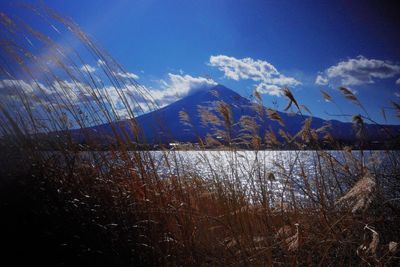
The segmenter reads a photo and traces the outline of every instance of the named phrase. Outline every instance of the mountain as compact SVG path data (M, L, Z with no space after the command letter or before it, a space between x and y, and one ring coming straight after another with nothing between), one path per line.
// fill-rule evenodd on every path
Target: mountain
M330 128L329 133L337 140L352 144L357 140L355 131L352 123L347 123L334 120L324 120L320 118L297 114L291 114L283 112L277 112L284 123L284 126L275 120L271 120L267 115L264 116L256 111L254 107L254 103L231 90L221 85L217 85L209 90L200 90L173 103L160 109L154 111L137 117L136 121L141 131L141 138L135 141L151 144L178 142L198 142L199 137L203 139L217 130L225 128L222 126L204 125L199 112L199 105L204 110L216 115L219 119L223 120L223 116L216 111L221 103L225 103L230 107L233 124L231 134L232 138L238 137L243 131L237 123L243 115L254 119L258 126L258 135L264 136L266 130L272 130L280 140L283 138L278 135L280 129L293 136L303 127L305 119L311 118L311 128L315 129L320 128L329 124ZM114 123L113 125L105 124L81 130L73 130L73 136L80 141L84 140L84 134L97 135L102 135L112 138L118 135L134 140L131 121L126 120ZM371 142L381 142L387 139L391 136L391 138L400 136L400 126L389 125L382 126L370 124L365 124L366 135L365 140ZM180 112L183 111L188 117L192 126L185 125L180 118ZM264 113L266 108L262 108ZM318 134L322 137L322 133Z

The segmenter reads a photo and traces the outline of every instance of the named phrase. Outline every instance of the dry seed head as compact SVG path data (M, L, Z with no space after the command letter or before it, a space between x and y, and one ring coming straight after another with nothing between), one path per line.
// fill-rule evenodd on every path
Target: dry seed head
M264 139L265 143L271 146L276 146L280 144L280 143L277 138L274 132L275 131L269 130L267 131L266 131Z
M198 106L198 110L200 117L202 125L205 126L209 125L209 124L213 126L218 126L222 125L222 121L213 113L207 109L207 107L202 106Z
M254 90L253 93L254 96L259 103L263 102L262 101L262 98L260 92L256 90Z
M303 141L309 141L310 133L312 118L306 118L308 119L304 120L302 129L299 131L298 136L300 136Z
M352 120L354 124L359 125L363 125L364 123L362 118L360 114L353 116Z
M267 112L269 119L279 122L280 125L283 126L285 125L281 117L278 113L278 112L270 108L267 108Z
M353 116L352 120L353 122L353 126L356 132L356 134L358 138L362 138L364 133L364 122L361 115L359 114L354 116Z
M376 258L376 253L378 248L379 242L379 234L372 228L367 225L364 228L364 230L369 230L372 234L372 238L369 244L365 243L360 245L357 250L357 255L358 255L362 258L367 257L371 257ZM364 239L366 239L366 235L364 235Z
M179 113L179 117L180 121L183 125L192 126L192 124L190 122L190 118L187 112L183 111L180 111Z
M251 108L256 111L259 116L262 117L266 114L265 113L264 106L262 104L256 103L252 103Z
M286 111L291 107L292 103L294 103L296 107L300 110L300 108L296 100L291 92L288 88L283 88L283 90L282 90L284 95L289 99L289 102L284 110Z
M247 116L241 116L239 123L242 128L242 130L247 131L253 134L256 134L258 130L259 126L253 117Z
M285 238L285 239L292 235L293 235L293 229L290 225L286 225L279 228L279 229L276 234L275 237L281 239Z
M299 247L299 234L297 231L294 235L286 239L285 241L288 247L288 251L293 252L297 251Z
M324 123L324 125L317 129L316 130L317 133L323 132L327 132L328 130L332 128L332 127L331 123Z
M332 101L332 97L326 92L322 90L320 90L321 93L323 97L327 102L331 102Z
M396 253L398 247L398 243L393 241L392 241L388 244L388 248L389 252L393 254Z
M396 110L397 114L397 117L400 117L400 104L396 103L397 102L392 101L392 104Z
M371 243L370 243L367 251L374 255L375 255L379 244L379 234L377 232L373 232L373 235Z
M257 148L257 149L261 147L261 138L258 136L253 136L253 138L251 140L251 144L253 148Z
M345 98L351 101L356 104L359 104L358 101L357 97L354 95L352 91L344 87L340 87L339 90L341 91Z
M359 211L365 211L370 205L374 198L374 193L376 185L375 179L367 170L365 174L344 196L343 196L335 203L338 204L345 202L349 203L352 207L352 212L355 213Z
M286 142L290 142L291 140L291 138L288 133L281 129L279 129L279 135L283 138L284 138Z
M312 115L312 113L308 107L304 105L300 105L301 109L302 109L311 115Z
M217 110L222 116L224 120L225 126L228 128L230 128L233 122L233 119L231 110L228 104L222 101L217 101Z

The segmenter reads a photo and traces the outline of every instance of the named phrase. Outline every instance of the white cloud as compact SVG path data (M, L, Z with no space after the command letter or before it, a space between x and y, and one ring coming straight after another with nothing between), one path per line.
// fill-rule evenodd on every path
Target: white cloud
M282 92L281 87L280 87L276 85L272 85L263 83L261 83L257 85L255 89L260 93L263 94L268 94L274 96L281 96L282 94Z
M96 70L96 68L89 65L89 64L85 64L81 66L80 70L86 72L90 73L94 73Z
M24 96L29 98L32 97L35 91L33 83L29 83L22 80L18 80L4 79L5 80L0 80L0 96L5 97L22 97ZM43 85L39 84L37 85L40 86L44 88L45 89Z
M132 110L133 114L140 114L154 108L152 101L155 100L161 107L171 103L196 91L211 88L217 84L214 80L201 77L193 77L189 75L180 75L169 73L167 80L160 80L160 89L151 89L144 86L136 86L129 83L117 88L110 85L105 85L95 90L89 86L91 85L76 81L60 80L45 84L20 80L14 80L8 79L0 80L0 97L1 103L6 103L6 106L11 106L15 107L14 114L25 114L24 117L28 118L24 105L24 101L28 101L31 108L38 116L45 114L45 110L50 107L56 110L56 112L62 112L64 105L73 106L78 110L98 110L104 107L102 103L106 103L111 106L120 118L126 118L129 114L128 110ZM125 95L124 99L120 96Z
M374 83L378 79L385 79L393 77L400 74L400 66L388 61L373 59L369 59L363 56L358 56L358 57L339 62L338 64L330 67L317 76L315 83L318 84L327 84L327 83L335 85L354 86Z
M131 72L113 71L113 75L123 78L130 79L135 79L135 80L139 79L139 76L136 74ZM97 60L97 64L100 68L100 66L105 66L106 64L106 62L104 60L100 59Z
M209 61L211 66L216 67L220 70L223 71L226 77L237 81L241 79L250 79L254 80L259 81L271 78L274 75L279 75L279 73L274 66L269 63L265 61L259 60L253 60L252 58L236 59L236 58L223 55L216 56L211 56Z
M70 117L71 127L77 127L78 125L74 116L71 116L70 111L74 110L75 115L81 111L88 115L89 123L105 123L106 116L98 116L94 114L102 114L105 108L109 110L110 115L114 110L117 117L113 119L123 119L129 117L129 111L131 111L136 115L149 111L153 106L150 99L141 88L130 84L125 85L124 87L118 88L108 85L100 87L95 90L87 84L76 81L72 82L67 80L59 80L43 84L38 82L6 79L0 81L0 104L8 108L12 108L10 114L16 119L24 119L26 124L30 124L30 115L43 121L51 114L58 116L63 113ZM125 95L124 100L121 95ZM89 116L91 114L96 116Z
M98 66L102 66L106 65L105 61L100 59L97 60L97 64Z
M400 78L396 80L396 84L399 85L400 85Z
M180 75L176 74L168 73L168 81L162 80L160 81L161 89L151 89L150 92L154 99L162 106L167 105L177 100L195 92L199 90L204 90L210 88L218 84L214 80L203 77L195 77L188 75Z
M316 77L315 84L320 85L327 85L329 81L328 78L321 76L323 75L319 75Z
M400 98L400 93L399 92L395 92L394 94L395 96Z
M88 84L77 81L59 80L46 83L39 83L31 81L5 79L0 81L0 104L4 106L12 108L12 114L25 118L29 125L29 118L28 114L33 114L34 117L44 119L51 114L58 116L65 113L70 118L71 126L74 127L78 126L74 116L68 112L73 109L75 113L79 111L84 116L88 115L91 124L105 123L105 116L93 116L93 119L90 114L102 114L105 108L110 111L115 111L117 116L112 119L121 119L128 118L130 110L136 115L147 112L155 108L154 99L160 106L164 106L173 102L196 91L211 88L217 84L214 80L201 77L195 77L188 75L181 75L169 73L166 80L160 80L160 87L157 89L146 88L145 86L138 86L128 83L121 85L121 87L116 87L109 85L104 85L95 90ZM30 108L30 110L25 109L27 104Z
M302 83L292 77L289 77L282 74L270 63L266 61L249 58L238 59L234 57L230 57L225 55L218 55L216 56L211 56L209 62L210 66L216 67L223 72L225 77L231 79L238 81L243 79L257 81L256 89L261 93L266 93L272 95L282 95L279 92L279 88L287 86L296 86Z
M133 73L129 72L114 72L112 73L116 76L118 76L122 78L131 79L135 79L135 80L139 79L139 76Z

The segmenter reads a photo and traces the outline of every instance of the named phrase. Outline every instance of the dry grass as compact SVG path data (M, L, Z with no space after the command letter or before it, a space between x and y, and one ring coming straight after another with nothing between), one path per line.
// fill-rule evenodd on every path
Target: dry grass
M141 133L133 118L143 107L143 100L152 107L151 99L140 85L131 79L120 78L117 73L124 73L122 68L101 50L72 22L47 9L32 9L49 26L66 29L88 49L81 54L70 47L63 47L44 34L38 32L19 20L1 14L1 52L8 63L1 66L2 80L13 80L1 89L14 91L13 99L0 99L1 145L1 185L2 221L8 256L16 265L26 262L37 264L102 266L374 266L399 265L398 243L400 238L398 225L400 218L399 196L400 192L399 171L400 158L397 151L384 151L384 162L378 162L380 156L368 163L327 136L325 141L340 149L341 160L326 151L318 149L316 141L325 129L312 129L310 120L306 119L300 132L293 137L281 129L279 139L271 129L261 134L254 118L244 117L235 122L229 105L221 101L216 103L215 113L199 106L202 123L213 125L215 133L200 141L201 145L226 145L231 159L225 172L215 169L211 158L205 158L211 178L201 173L193 173L183 166L178 152L163 150L166 165L178 167L173 174L163 176L158 172L151 152L137 149L128 137L139 138ZM86 144L76 144L68 133L61 134L54 140L37 139L39 133L69 129L71 125L82 128L101 122L111 123L121 118L110 95L104 93L105 86L109 86L124 106L132 125L130 129L121 130L114 124L113 130L118 146L105 152L98 152L98 139L86 136ZM311 172L301 158L301 151L293 151L294 161L276 157L274 168L267 169L261 147L278 147L283 140L301 149L304 143L315 143L316 152L312 156ZM248 171L246 184L242 180L240 154L234 145L243 143L254 149L254 168ZM86 55L92 62L101 59L104 73L100 80L88 71L78 69ZM285 126L282 119L274 109L261 110L261 97L256 95L258 103L254 107L260 117L267 116ZM34 41L47 49L46 58L53 63L47 66L30 45ZM293 104L301 114L301 106L288 88L283 93L289 100L287 110ZM71 100L78 96L90 98L84 111ZM29 79L35 91L44 93L37 96L26 90L22 78ZM362 107L350 90L341 87L344 96ZM232 128L241 125L240 140L233 140ZM191 125L189 115L182 110L180 116L181 122ZM277 190L271 190L278 177L282 186ZM41 148L43 142L55 152L44 152ZM363 124L362 117L355 117L354 122L359 126ZM323 91L324 98L332 102L332 97ZM128 95L137 97L135 101L128 101ZM221 136L224 140L216 140L215 135Z

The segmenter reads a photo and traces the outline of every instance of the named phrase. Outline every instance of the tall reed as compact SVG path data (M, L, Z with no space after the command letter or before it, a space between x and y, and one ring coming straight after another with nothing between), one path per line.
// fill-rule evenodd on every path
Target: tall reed
M25 6L28 12L53 32L40 32L22 20L0 12L1 88L8 96L0 99L1 169L2 222L9 258L16 265L28 262L37 264L127 266L288 266L307 265L332 266L399 265L399 169L400 159L398 151L370 152L368 157L340 144L329 135L328 126L313 130L311 120L302 113L307 111L288 88L282 90L289 103L285 110L293 109L305 118L302 129L294 135L286 132L285 123L276 110L264 107L260 96L256 91L254 107L257 117L244 116L235 122L230 105L218 99L214 104L214 110L198 107L203 125L212 125L212 131L205 140L199 137L199 169L187 162L183 152L165 149L155 152L137 148L143 134L135 119L137 115L157 107L147 90L138 84L119 64L97 46L76 24L46 7ZM112 124L112 133L101 137L83 129L83 142L77 142L69 129L82 128L103 123ZM340 88L345 97L359 106L365 114L355 116L353 120L361 142L364 134L363 125L369 114L349 89ZM281 148L284 143L297 149L290 153L263 151L267 148ZM183 111L178 115L183 123L197 133L187 113ZM337 149L336 154L321 149L321 139ZM281 127L279 134L266 126L275 120ZM102 74L91 73L90 66L97 62ZM218 145L223 150L209 152L205 148ZM101 152L104 140L114 145ZM305 151L304 143L316 150L312 152ZM323 91L323 98L333 101L332 97ZM128 122L129 127L122 127L121 120ZM66 36L67 42L56 42ZM252 150L243 152L241 146Z

